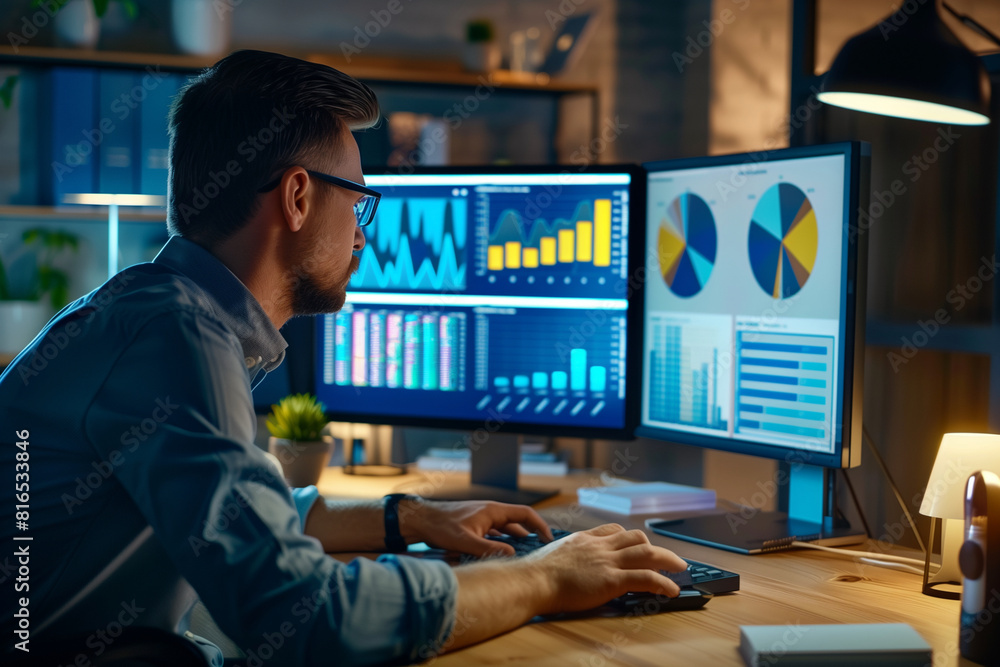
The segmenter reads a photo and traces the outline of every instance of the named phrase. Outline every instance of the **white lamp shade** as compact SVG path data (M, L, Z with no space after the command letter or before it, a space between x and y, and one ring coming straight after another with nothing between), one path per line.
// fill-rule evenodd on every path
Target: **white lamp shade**
M956 519L964 519L965 486L969 476L978 471L985 470L1000 474L1000 435L977 433L950 433L944 435L919 510L922 515L941 518Z

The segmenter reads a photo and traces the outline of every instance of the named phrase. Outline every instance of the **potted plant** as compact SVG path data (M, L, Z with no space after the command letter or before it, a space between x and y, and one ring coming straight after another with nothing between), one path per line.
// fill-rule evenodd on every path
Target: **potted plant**
M481 72L489 72L499 68L501 60L501 52L495 40L495 30L492 22L487 19L478 19L467 22L466 31L466 41L463 53L463 65L467 70Z
M268 450L279 460L286 481L293 487L301 487L316 484L323 470L329 462L331 455L331 440L322 438L321 431L326 425L325 406L310 394L289 395L274 405L265 423L271 435Z
M0 354L16 354L44 327L50 316L67 304L69 291L69 278L66 272L58 267L58 263L68 254L76 251L79 245L78 237L66 231L35 228L23 232L21 245L5 258L0 254ZM20 267L27 267L30 277L17 285L13 284L8 275L8 269L20 261Z
M31 6L48 10L54 6L55 15L53 22L58 45L74 48L92 49L96 48L100 35L100 20L107 12L111 0L53 0L47 4L44 0L32 0ZM135 0L118 0L129 18L135 18L138 12Z

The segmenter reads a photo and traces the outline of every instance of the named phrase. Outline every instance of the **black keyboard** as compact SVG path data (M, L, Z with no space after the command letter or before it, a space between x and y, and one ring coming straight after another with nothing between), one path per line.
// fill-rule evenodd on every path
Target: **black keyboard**
M682 589L697 590L713 594L734 592L740 590L740 578L739 574L706 564L688 559L684 559L688 564L687 570L680 572L663 572L663 574L674 581ZM511 545L515 550L516 556L522 556L532 552L546 545L537 534L531 534L525 537L500 536L488 538ZM571 531L552 529L553 537L558 540L569 535Z

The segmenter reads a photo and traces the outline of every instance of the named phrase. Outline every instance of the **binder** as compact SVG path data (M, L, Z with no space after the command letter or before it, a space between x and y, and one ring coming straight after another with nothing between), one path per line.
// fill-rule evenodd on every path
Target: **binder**
M129 71L101 70L99 74L98 123L101 128L106 128L98 152L98 191L102 193L119 194L133 194L138 192L137 164L135 149L138 144L138 130L141 107L145 102L142 98L141 76Z
M98 147L103 134L96 118L97 73L94 69L71 67L53 67L50 73L47 96L50 102L51 146L48 168L41 171L47 176L42 180L53 205L63 204L64 195L95 192L97 184L96 168Z
M166 74L148 93L146 100L142 103L140 119L139 166L139 193L144 194L166 196L169 164L168 159L169 136L167 131L170 106L174 97L184 82L183 74Z

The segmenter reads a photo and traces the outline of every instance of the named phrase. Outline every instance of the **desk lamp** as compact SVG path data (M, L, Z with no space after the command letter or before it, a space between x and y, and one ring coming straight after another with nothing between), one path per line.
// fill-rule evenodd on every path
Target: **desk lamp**
M166 198L158 195L125 194L85 193L64 195L63 203L108 207L108 278L114 277L118 270L118 243L119 221L119 206L156 207L163 207L166 203Z
M919 511L923 515L932 517L930 532L926 547L925 562L922 593L932 596L955 600L960 599L960 593L935 588L941 584L960 584L962 576L958 564L958 554L963 540L965 488L968 477L979 470L1000 471L1000 435L975 433L950 433L943 436ZM932 578L929 574L930 554L933 547L936 524L943 519L941 543L941 565Z
M824 103L876 114L934 122L967 125L984 125L989 123L990 84L987 73L978 56L966 47L941 19L936 0L909 3L871 28L850 38L839 52L824 80L817 98Z

